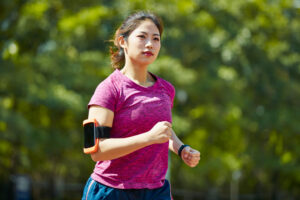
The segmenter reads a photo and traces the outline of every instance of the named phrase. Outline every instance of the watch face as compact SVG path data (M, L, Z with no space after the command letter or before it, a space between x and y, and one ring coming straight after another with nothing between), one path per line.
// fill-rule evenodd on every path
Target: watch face
M91 122L84 125L84 148L89 148L94 146L95 144L95 126L93 122Z

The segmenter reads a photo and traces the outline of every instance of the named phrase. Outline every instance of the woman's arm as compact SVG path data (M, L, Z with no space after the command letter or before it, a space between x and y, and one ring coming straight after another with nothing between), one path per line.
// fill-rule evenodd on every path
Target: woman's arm
M169 149L174 152L174 153L178 155L178 151L179 149L183 144L183 142L177 137L176 133L172 130L172 134L170 139L169 142Z
M172 134L171 129L171 124L168 122L158 122L150 131L134 136L126 138L117 138L101 139L99 142L99 147L96 153L91 154L91 158L96 162L97 161L110 160L118 158L124 156L149 145L159 143L164 143L168 141ZM89 114L88 119L96 119L100 126L105 126L112 127L113 122L114 114L111 110L101 107L97 106L92 106L89 110Z
M189 166L191 167L195 167L199 162L200 158L200 152L188 146L187 146L182 150L181 155L181 157L184 162ZM169 149L178 155L178 151L181 146L183 145L183 142L177 137L176 133L172 130L172 134L170 139L169 140Z

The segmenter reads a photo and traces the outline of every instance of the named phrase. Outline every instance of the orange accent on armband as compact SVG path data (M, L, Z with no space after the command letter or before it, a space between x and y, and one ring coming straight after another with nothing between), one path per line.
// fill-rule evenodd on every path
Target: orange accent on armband
M90 154L94 153L98 151L99 143L99 138L97 138L96 137L94 146L87 148L83 148L83 152L86 154ZM87 119L83 121L83 126L89 123L94 123L96 128L98 125L99 127L99 125L96 119Z
M98 137L95 141L95 145L93 147L87 148L83 148L84 153L86 154L90 154L94 153L98 151L99 141Z

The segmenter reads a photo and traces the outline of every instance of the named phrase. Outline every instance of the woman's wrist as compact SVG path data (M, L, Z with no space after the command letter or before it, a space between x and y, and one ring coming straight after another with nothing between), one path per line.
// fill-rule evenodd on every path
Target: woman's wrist
M152 136L151 137L150 131L143 133L145 139L146 145L147 146L154 144L155 144L155 143Z
M186 144L182 144L178 150L178 155L181 159L182 158L181 155L182 151L185 147L190 146Z

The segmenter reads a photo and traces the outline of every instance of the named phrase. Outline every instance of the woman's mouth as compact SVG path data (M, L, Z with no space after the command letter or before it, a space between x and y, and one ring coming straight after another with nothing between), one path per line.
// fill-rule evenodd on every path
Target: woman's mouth
M154 54L150 51L144 51L143 54L147 56L153 56Z

